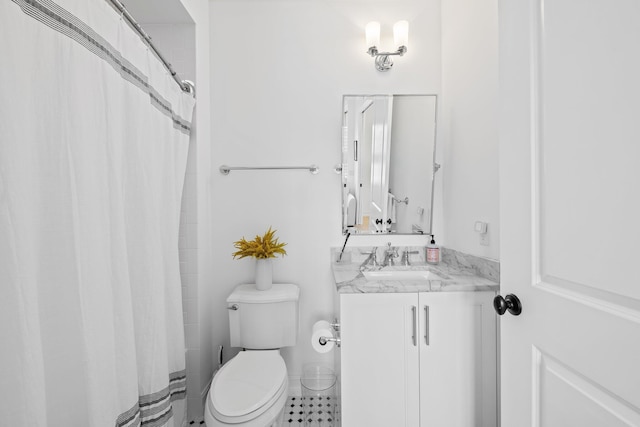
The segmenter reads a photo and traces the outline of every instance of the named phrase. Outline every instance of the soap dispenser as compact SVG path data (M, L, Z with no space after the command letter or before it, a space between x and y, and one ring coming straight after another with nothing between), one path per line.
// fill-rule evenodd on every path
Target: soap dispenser
M439 246L437 246L433 235L431 235L431 239L430 243L426 246L426 259L427 263L432 264L438 264L440 261L440 250Z

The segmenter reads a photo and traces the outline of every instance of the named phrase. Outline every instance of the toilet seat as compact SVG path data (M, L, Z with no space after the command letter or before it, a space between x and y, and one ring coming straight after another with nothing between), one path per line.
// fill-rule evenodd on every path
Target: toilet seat
M245 423L263 414L273 407L279 401L286 400L286 393L288 386L286 366L278 350L268 350L266 351L242 351L221 368L212 382L207 405L214 418L222 423L231 424Z

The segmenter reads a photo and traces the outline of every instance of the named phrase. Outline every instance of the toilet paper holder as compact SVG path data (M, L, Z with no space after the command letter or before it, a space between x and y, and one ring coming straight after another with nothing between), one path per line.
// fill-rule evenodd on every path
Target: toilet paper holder
M321 345L325 345L329 342L335 342L337 347L340 347L341 345L341 339L338 337L328 337L322 336L319 338L319 342Z
M335 331L337 336L336 337L332 336L327 337L325 336L321 336L318 340L319 344L324 346L325 345L329 342L334 342L338 348L339 347L341 346L340 331L340 324L337 319L335 317L332 323L330 323L331 328Z

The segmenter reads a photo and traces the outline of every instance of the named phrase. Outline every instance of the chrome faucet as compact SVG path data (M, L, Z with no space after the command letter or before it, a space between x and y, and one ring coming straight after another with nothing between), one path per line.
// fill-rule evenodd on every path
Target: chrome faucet
M394 257L395 258L399 257L398 256L397 248L393 248L391 247L391 243L389 241L388 246L388 247L385 251L385 256L383 261L382 266L391 266L395 265Z
M361 252L361 254L368 255L369 255L366 259L360 266L360 270L364 270L365 269L369 266L376 267L379 265L376 258L377 258L377 248L375 247L374 246L370 252Z
M409 266L411 265L410 260L410 254L416 254L420 252L418 251L410 251L408 248L402 252L401 263L401 265L405 266Z

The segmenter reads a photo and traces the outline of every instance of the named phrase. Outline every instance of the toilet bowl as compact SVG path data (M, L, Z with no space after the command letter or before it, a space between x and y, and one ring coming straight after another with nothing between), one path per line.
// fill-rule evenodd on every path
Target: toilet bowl
M214 377L207 398L205 413L205 422L207 427L235 426L240 427L265 427L278 426L281 420L287 398L288 380L286 366L278 350L247 350L239 353L219 370Z
M252 284L242 284L235 287L227 299L230 331L230 346L244 349L228 362L214 375L205 406L205 420L207 427L233 426L238 427L279 427L287 397L288 383L287 368L279 352L280 348L294 346L297 340L299 317L298 313L299 287L292 284L273 284L272 288L267 290L259 290Z

